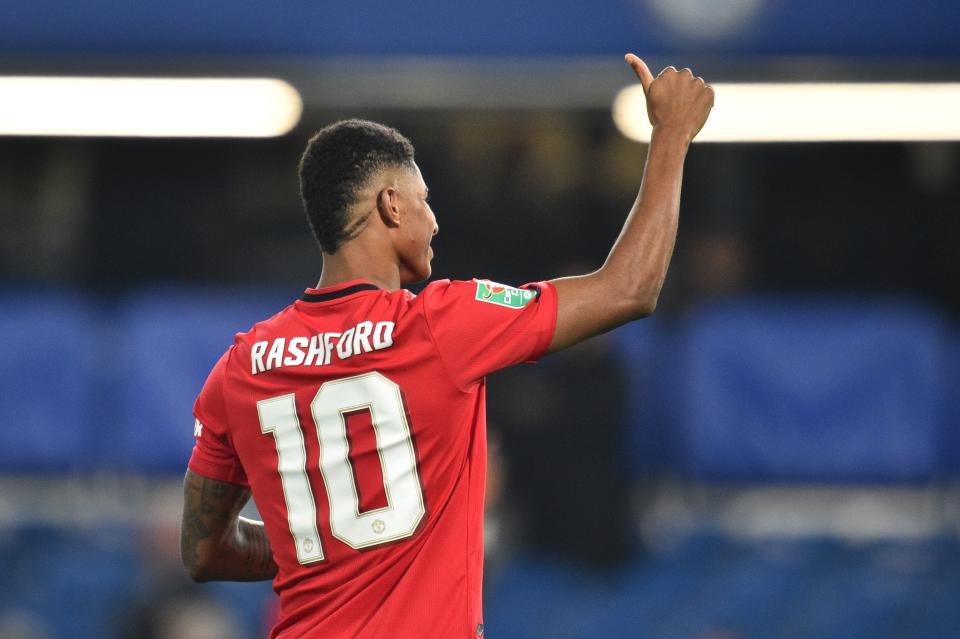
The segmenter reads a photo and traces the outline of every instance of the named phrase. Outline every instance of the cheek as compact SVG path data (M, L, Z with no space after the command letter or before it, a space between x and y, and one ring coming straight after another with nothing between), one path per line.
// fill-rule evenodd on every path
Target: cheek
M429 213L425 213L422 224L420 228L420 237L425 238L428 245L432 239L434 224L432 217Z

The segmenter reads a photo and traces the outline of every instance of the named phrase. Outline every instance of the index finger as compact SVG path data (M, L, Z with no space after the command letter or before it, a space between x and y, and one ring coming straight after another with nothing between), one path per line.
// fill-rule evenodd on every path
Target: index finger
M645 62L633 53L627 53L624 60L631 66L641 83L645 94L648 92L650 86L653 82L654 78L651 72Z

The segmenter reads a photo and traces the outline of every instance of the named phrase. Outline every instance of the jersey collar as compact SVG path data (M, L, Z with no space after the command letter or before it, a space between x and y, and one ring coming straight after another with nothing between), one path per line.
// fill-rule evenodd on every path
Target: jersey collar
M321 288L311 288L306 290L299 300L312 303L326 302L344 297L365 291L373 291L380 290L379 287L369 282L360 280L354 280L332 286Z

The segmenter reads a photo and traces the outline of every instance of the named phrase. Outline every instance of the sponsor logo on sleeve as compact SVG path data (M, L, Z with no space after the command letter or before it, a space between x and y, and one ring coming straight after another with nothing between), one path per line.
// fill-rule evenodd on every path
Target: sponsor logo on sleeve
M475 280L477 285L475 300L515 309L520 309L536 299L538 291L520 289L486 280Z
M197 419L195 419L194 430L194 437L197 438L201 437L202 435L203 424Z

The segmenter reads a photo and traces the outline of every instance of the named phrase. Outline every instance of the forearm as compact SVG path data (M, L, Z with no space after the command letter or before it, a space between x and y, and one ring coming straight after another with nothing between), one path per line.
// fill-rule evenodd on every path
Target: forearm
M610 285L619 290L627 301L624 313L645 315L653 311L667 272L677 235L683 166L689 143L684 134L660 128L654 128L639 194L624 224L623 228L598 276L610 281Z
M628 215L621 232L602 267L589 275L553 280L562 305L562 312L550 351L560 350L587 338L653 313L672 255L677 233L683 165L689 143L688 138L668 130L654 128L639 194Z
M239 518L234 533L215 548L210 549L211 561L204 574L207 580L238 581L256 581L273 579L277 572L277 567L273 559L270 545L263 523L245 518Z
M249 490L232 484L210 480L188 471L184 484L185 494L184 511L181 532L181 550L182 560L190 576L197 581L225 580L230 581L252 581L272 579L276 575L277 567L272 557L271 547L262 523L238 516L249 497Z
M263 522L240 518L238 529L238 539L242 540L238 547L238 557L243 559L243 569L236 580L266 580L273 579L279 570L273 558L272 550Z
M653 131L640 192L603 266L589 275L553 280L558 298L557 323L549 350L556 351L635 319L647 316L654 311L672 254L677 232L683 166L689 144L704 125L714 102L713 89L688 69L665 68L655 79L643 60L632 54L624 56L641 82L646 99L648 115Z

